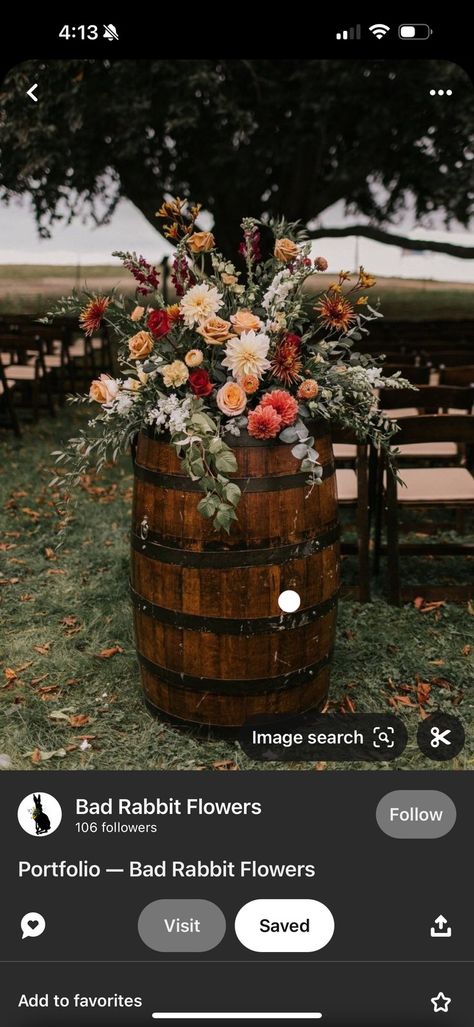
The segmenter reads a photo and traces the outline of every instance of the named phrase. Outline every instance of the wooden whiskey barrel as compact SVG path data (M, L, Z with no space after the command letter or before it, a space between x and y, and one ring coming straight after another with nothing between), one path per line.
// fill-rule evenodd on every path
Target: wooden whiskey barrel
M161 437L140 432L134 452L134 486L131 589L138 656L146 700L151 707L188 722L224 726L239 726L251 717L277 713L291 715L321 706L327 696L336 622L336 609L339 586L339 536L336 483L329 430L319 423L310 426L323 469L322 484L310 487L287 443L252 440L245 431L238 437L226 436L238 460L238 471L232 476L243 492L230 535L214 532L211 521L202 517L196 508L203 494L183 472L173 447ZM280 592L290 589L300 593L300 607L294 614L282 613L278 603Z

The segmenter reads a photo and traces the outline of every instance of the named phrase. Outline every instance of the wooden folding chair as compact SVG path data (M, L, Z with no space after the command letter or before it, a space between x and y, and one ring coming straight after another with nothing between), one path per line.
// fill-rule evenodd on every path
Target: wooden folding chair
M12 396L12 392L14 388L14 383L6 379L3 364L0 359L0 407L4 408L6 415L6 419L5 426L12 428L17 437L21 437L21 431Z
M387 554L389 590L390 601L398 606L403 599L413 598L420 594L427 598L446 598L462 602L474 594L474 583L444 587L421 585L400 587L400 555L474 555L474 544L446 542L399 543L399 514L401 509L415 508L440 509L451 511L474 511L474 478L466 466L451 466L440 468L403 468L402 477L405 485L397 484L391 474L386 473L384 488L386 511ZM474 415L433 414L406 418L401 421L398 441L404 444L415 444L428 442L452 442L470 447L474 442Z
M454 386L469 386L474 384L474 364L466 364L454 367L445 367L440 369L439 376L440 384Z
M339 506L354 508L356 515L357 542L353 543L342 540L341 551L343 555L356 554L358 562L358 584L355 589L343 588L346 593L354 592L360 602L369 602L371 597L370 590L369 541L369 493L368 470L368 448L366 444L360 445L355 437L345 429L332 428L333 444L354 447L356 454L355 468L336 468L336 475Z
M55 417L55 411L50 378L51 372L45 367L45 342L39 337L33 338L28 335L12 334L13 335L0 334L0 350L5 378L8 382L13 384L15 390L27 397L26 406L31 408L34 422L38 420L41 404L41 399L44 395L46 407L51 417Z

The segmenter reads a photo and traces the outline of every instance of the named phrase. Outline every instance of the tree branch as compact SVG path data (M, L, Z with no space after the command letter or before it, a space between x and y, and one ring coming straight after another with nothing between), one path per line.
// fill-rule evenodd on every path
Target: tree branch
M464 259L474 259L474 247L459 245L452 243L410 238L406 236L393 234L368 225L352 225L342 228L323 228L308 232L308 236L312 239L338 237L357 236L369 238L374 241L415 251L429 250Z

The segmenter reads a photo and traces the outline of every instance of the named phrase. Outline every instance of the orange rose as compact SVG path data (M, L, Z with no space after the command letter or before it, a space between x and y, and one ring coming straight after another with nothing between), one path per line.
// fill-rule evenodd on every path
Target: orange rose
M248 331L257 331L261 328L262 324L261 320L248 309L244 309L231 316L231 321L235 331L238 335Z
M141 319L145 311L145 307L141 306L136 306L132 312L130 316L132 321L137 321Z
M150 334L145 331L141 331L128 340L129 351L131 359L140 359L150 354L153 349L153 340Z
M187 239L187 244L192 253L198 254L211 251L215 246L215 240L213 234L210 232L195 232Z
M226 382L218 391L216 397L216 401L219 408L222 412L228 416L236 416L242 414L245 408L247 402L247 398L243 388L240 384L233 382Z
M298 254L298 246L291 240L287 238L281 238L276 240L274 250L274 255L276 259L286 264L287 263L295 259Z
M107 375L101 373L100 378L92 381L89 392L89 397L93 400L102 404L112 402L118 393L118 384L114 379Z
M251 374L247 374L240 379L239 383L248 395L255 393L259 387L259 380L256 375Z
M225 320L216 315L207 319L197 330L197 333L201 335L209 344L213 345L222 344L234 336L230 330L231 326L230 321Z
M300 385L297 391L297 395L299 399L305 400L309 400L314 399L317 395L319 390L317 382L313 379L305 379Z

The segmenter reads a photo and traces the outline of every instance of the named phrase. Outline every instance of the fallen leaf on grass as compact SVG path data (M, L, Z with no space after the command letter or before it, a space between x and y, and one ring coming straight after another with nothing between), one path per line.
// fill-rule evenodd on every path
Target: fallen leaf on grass
M418 611L422 613L428 613L437 610L446 605L446 601L426 601L423 597L419 596L414 599L413 604Z
M61 711L55 711L49 714L49 719L56 721L63 721L69 723L70 716Z
M2 753L0 756L0 770L10 770L12 767L12 762L10 756L7 754Z
M41 655L47 655L49 651L50 647L50 643L43 643L45 644L40 644L33 646L34 650Z
M313 770L318 771L323 771L327 769L327 762L322 761L318 761L313 767Z
M445 661L442 659L438 659L436 660L429 660L428 662L433 665L438 666L443 666L445 665Z
M33 595L31 594L25 593L20 595L20 600L21 602L25 602L33 600Z
M16 543L11 543L4 542L0 543L0 551L8 551L12 549L16 548Z
M42 681L48 678L48 673L45 673L39 677L31 679L30 684L33 688L37 685Z
M62 569L51 569L51 568L46 571L47 575L65 575L66 571Z
M115 646L101 650L100 653L96 654L96 658L104 659L108 659L119 653L123 653L124 651L122 647L116 644Z
M395 695L394 699L396 703L412 708L416 708L417 704L412 702L408 696L404 695Z
M20 580L20 578L16 577L12 577L14 578L6 578L0 579L0 585L7 585L12 584L10 585L17 584Z
M461 651L461 655L465 656L469 656L471 653L472 649L471 645L465 645Z
M230 759L226 760L215 761L212 765L215 770L222 771L236 771L240 770L239 766L232 760Z
M23 507L25 508L21 508L21 512L35 520L39 520L41 516L39 512L28 507Z
M88 749L92 749L92 747L88 741L87 739L84 739L79 746L80 751L84 751Z
M73 626L77 624L78 618L74 615L68 615L64 617L63 617L59 623L64 625L67 626Z
M467 610L469 615L474 616L474 602L470 600L469 599L467 606Z
M419 705L424 705L429 701L430 697L431 689L431 685L427 683L423 682L419 682L417 686L417 697Z
M76 714L78 715L73 715L68 718L70 726L76 728L82 727L89 723L90 719L89 715L81 714Z
M53 751L48 751L37 748L30 752L26 753L24 757L31 757L31 761L35 764L50 760L55 757L65 757L67 753L65 748L61 748Z
M3 672L7 682L11 682L17 678L17 672L12 668L9 667L5 668Z
M57 558L55 551L51 548L46 546L45 551L45 555L46 559L51 560L56 560Z

